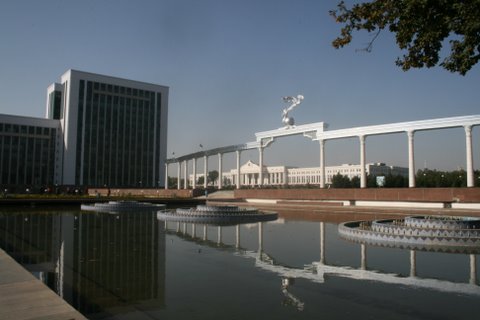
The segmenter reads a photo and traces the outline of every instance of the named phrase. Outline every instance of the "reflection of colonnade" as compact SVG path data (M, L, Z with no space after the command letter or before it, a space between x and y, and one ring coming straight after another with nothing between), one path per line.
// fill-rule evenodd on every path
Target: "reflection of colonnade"
M466 116L386 124L327 131L327 125L322 122L267 131L256 133L256 141L243 144L212 149L185 155L179 158L167 159L165 163L165 188L168 189L168 171L170 163L177 163L177 188L181 189L181 165L183 164L184 189L188 187L188 162L192 161L192 172L196 177L197 167L197 159L203 158L204 168L204 176L208 178L208 159L212 156L218 156L219 189L223 188L221 179L223 171L222 163L224 154L236 152L236 174L233 183L238 188L247 183L241 172L240 165L241 152L245 150L257 149L259 154L259 171L255 179L256 184L260 186L276 178L269 176L267 182L264 178L265 172L263 161L264 149L278 138L293 135L302 135L315 141L319 141L320 149L320 178L318 183L321 188L326 186L325 171L325 143L329 140L357 137L359 142L360 184L361 188L366 188L367 183L366 162L366 141L369 136L399 133L405 133L407 137L408 153L409 187L415 187L415 173L414 140L415 133L421 131L460 127L465 129L467 187L474 187L474 173L472 139L472 130L474 126L480 125L480 115ZM207 188L207 179L204 178L204 188ZM191 187L196 188L195 180Z
M360 245L360 268L355 268L349 267L328 265L326 261L326 235L324 222L320 222L320 261L316 262L312 262L311 266L304 269L297 269L276 264L274 258L264 251L264 222L257 223L258 233L258 246L256 251L240 250L236 251L243 256L255 259L257 267L264 270L275 273L284 278L300 278L307 279L313 282L321 283L325 283L325 275L332 275L336 276L362 280L369 280L392 284L404 285L436 290L446 292L480 295L480 288L477 284L476 254L469 254L470 273L469 271L469 283L457 283L445 280L422 278L417 277L417 252L414 250L410 250L409 260L410 268L409 277L404 277L390 273L388 274L373 270L368 270L367 247L364 243ZM228 247L229 245L223 243L222 234L222 226L217 226L217 236L215 240L208 240L207 235L207 226L204 225L203 241L205 245ZM191 225L192 234L189 235L187 231L187 223L176 222L176 232L179 233L183 229L182 235L193 240L198 239L195 233L196 225L192 223ZM240 242L241 237L239 224L234 231L236 232L234 249L242 249ZM169 230L168 222L165 220L165 231Z
M325 258L325 230L324 223L320 221L320 251L321 249L320 261L317 265L317 267L322 265L327 266ZM471 284L477 284L476 254L469 254L470 267L469 282ZM412 278L416 278L417 274L417 267L416 258L417 250L409 250L410 253L409 258L410 268L410 272L409 276ZM360 245L360 258L361 256L360 265L360 270L367 271L367 248L366 244L362 243Z

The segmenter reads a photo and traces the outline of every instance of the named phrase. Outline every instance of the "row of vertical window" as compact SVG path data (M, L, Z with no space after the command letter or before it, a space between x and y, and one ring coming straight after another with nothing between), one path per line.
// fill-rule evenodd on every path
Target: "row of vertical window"
M51 130L55 130L56 129L46 127L32 126L23 125L7 123L0 123L0 133L14 134L35 135L41 135L48 136L51 134Z
M155 93L151 91L133 88L115 85L97 82L91 82L93 85L94 94L95 93L112 94L129 96L141 98L151 99Z
M9 185L42 185L53 184L55 156L55 130L52 130L52 136L47 138L42 138L15 136L4 136L0 135L0 180L2 184Z
M129 93L140 98L132 98L102 93L96 90L111 92L112 89L115 94L115 86L93 82L86 82L80 81L77 130L77 153L76 180L78 184L90 185L127 186L154 186L155 182L152 174L154 170L154 131L157 126L157 147L159 143L159 122L155 123L156 119L160 120L160 102L156 107L154 92L123 87L119 87L119 93ZM155 118L155 108L157 108L157 118ZM141 99L146 96L149 100Z

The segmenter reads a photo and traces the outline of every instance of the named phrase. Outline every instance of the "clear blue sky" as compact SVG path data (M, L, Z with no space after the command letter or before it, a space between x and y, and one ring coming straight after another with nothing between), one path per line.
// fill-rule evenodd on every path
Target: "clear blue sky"
M480 65L476 66L464 77L437 68L404 72L393 63L401 53L395 44L393 36L386 32L380 35L371 53L355 52L369 41L368 34L359 34L351 45L341 50L334 49L330 44L341 29L328 14L338 1L294 0L201 0L104 1L18 0L0 2L0 113L44 117L46 88L70 68L170 86L168 154L180 155L199 150L199 144L211 148L255 140L254 132L281 128L282 96L304 94L305 100L292 114L297 124L324 121L333 129L462 115L480 114ZM463 128L416 133L416 166L450 170L465 166L465 144ZM318 166L319 144L301 137L276 141L265 153L265 163L274 165ZM407 135L398 135L367 138L367 161L407 166ZM359 163L359 146L355 139L326 142L326 164ZM475 169L479 168L480 128L474 128ZM256 152L246 152L242 159L258 161ZM227 166L232 161L233 154L226 157ZM216 159L211 159L211 167L216 166Z

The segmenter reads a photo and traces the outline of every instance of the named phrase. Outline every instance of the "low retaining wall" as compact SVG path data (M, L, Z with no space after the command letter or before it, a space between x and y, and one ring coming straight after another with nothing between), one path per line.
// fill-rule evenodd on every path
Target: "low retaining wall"
M88 190L88 194L91 196L96 196L96 195L113 197L118 196L140 196L160 198L193 198L193 190L185 189L146 189L124 188L93 188Z
M244 189L234 190L235 198L240 199L271 199L294 200L341 200L354 202L357 201L385 201L408 202L430 202L453 203L480 203L480 188L373 188L369 189Z

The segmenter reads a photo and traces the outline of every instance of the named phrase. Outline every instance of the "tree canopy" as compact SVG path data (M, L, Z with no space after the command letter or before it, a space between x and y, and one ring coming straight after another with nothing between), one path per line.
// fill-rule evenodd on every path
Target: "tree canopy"
M402 57L397 57L396 64L405 71L414 68L432 67L438 64L447 70L464 75L480 60L480 0L376 0L369 2L362 2L349 7L342 0L337 6L337 10L331 10L330 14L338 23L343 24L340 35L331 43L336 49L343 47L351 42L355 31L364 30L375 35L364 50L371 51L373 43L381 31L387 30L395 34L396 41L400 49L405 51ZM451 50L442 50L443 46L448 43ZM440 63L440 54L447 52Z

